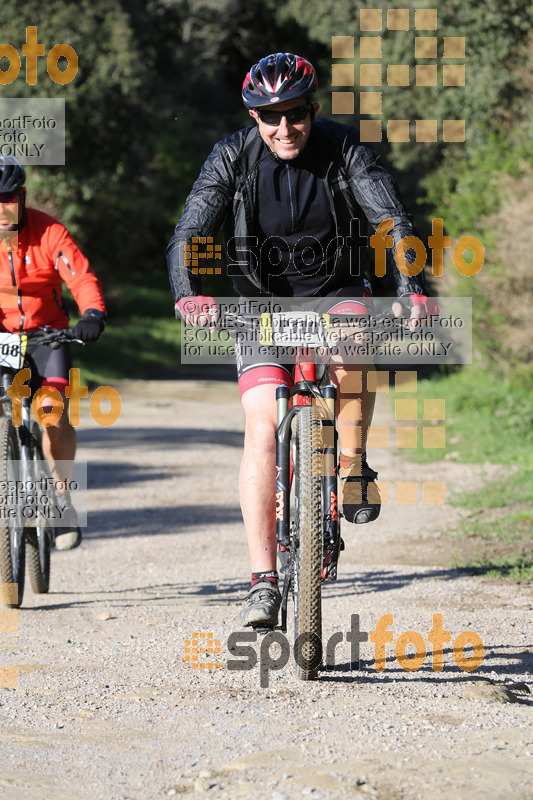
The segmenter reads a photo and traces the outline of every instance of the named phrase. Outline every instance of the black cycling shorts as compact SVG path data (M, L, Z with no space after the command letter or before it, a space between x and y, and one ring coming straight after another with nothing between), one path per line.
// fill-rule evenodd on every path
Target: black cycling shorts
M71 345L67 343L54 350L47 345L31 346L31 337L28 341L25 362L25 366L29 367L31 371L30 385L32 397L41 386L52 386L63 394L69 382L69 372L72 366Z

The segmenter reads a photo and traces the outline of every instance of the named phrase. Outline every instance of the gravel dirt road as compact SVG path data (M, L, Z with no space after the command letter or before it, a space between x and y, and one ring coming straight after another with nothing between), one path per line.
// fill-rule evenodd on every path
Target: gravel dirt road
M237 615L250 576L235 479L243 440L243 421L236 385L228 382L162 381L117 383L123 402L121 418L110 428L99 427L86 415L79 430L79 458L89 461L89 529L79 550L52 554L52 592L42 597L27 591L16 631L0 633L0 665L19 667L18 688L0 688L0 797L12 800L146 800L191 793L216 798L260 797L269 800L375 797L379 800L483 798L533 798L533 696L517 690L503 697L502 687L521 682L532 685L532 588L461 575L449 568L450 540L443 534L456 524L461 512L453 506L389 505L375 524L342 529L347 546L340 563L338 582L325 586L323 611L325 636L350 630L352 615L359 615L360 631L371 632L384 614L393 614L393 643L386 644L386 670L375 670L373 642L361 642L359 669L351 669L351 647L345 638L336 647L336 664L317 683L296 682L290 658L285 668L265 673L270 685L260 688L260 666L246 671L228 670L228 636L239 629ZM390 450L375 450L370 462L384 480L445 480L447 491L479 484L492 474L489 469L450 463L420 466L405 463ZM453 658L452 643L463 630L475 631L484 643L484 663L474 672L461 671ZM428 656L416 672L402 669L395 657L396 641L405 631L416 631L424 641ZM198 654L199 663L220 663L222 668L194 667L185 658L185 641L205 633L221 643L221 654ZM452 641L444 645L443 671L434 671L428 635L435 614L441 614ZM375 424L388 425L388 406L381 402ZM253 645L264 665L262 642Z

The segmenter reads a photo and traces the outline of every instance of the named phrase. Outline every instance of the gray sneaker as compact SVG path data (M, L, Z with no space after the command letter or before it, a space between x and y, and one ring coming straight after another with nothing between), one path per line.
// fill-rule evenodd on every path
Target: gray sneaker
M61 514L60 520L62 525L56 527L55 532L55 541L57 550L70 550L79 546L82 540L82 536L80 528L78 524L78 516L76 511L72 504L68 495L57 495L57 502Z
M281 595L277 586L273 585L269 580L260 580L251 587L245 599L245 603L239 614L240 621L246 627L250 626L255 627L273 627L277 625L278 621L278 614L281 602Z

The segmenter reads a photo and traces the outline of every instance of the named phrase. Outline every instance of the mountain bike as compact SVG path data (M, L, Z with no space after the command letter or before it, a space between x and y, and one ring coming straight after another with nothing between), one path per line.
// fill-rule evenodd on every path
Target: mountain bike
M55 544L53 513L55 502L54 483L42 451L40 425L31 419L31 398L22 398L22 425L14 426L12 401L7 394L7 390L19 370L26 366L28 341L33 345L48 345L54 349L68 342L84 343L74 338L71 329L44 329L26 334L0 332L0 368L1 372L0 419L0 582L4 584L2 602L12 608L19 608L23 601L26 564L33 593L47 593L50 585L50 550Z
M322 662L322 623L321 594L323 581L336 581L339 557L344 546L340 533L340 514L338 510L338 436L336 424L336 389L329 381L328 374L332 353L330 324L334 318L338 327L351 329L354 335L361 335L360 325L371 323L372 330L377 333L395 326L398 322L391 312L369 315L340 314L330 315L299 311L257 316L228 313L222 315L218 327L231 331L257 331L260 342L267 345L290 341L297 347L293 387L281 386L277 389L276 474L276 537L283 574L281 630L286 634L288 598L292 594L294 619L294 652L297 678L304 680L316 679ZM316 351L321 353L322 364L317 364ZM262 633L269 629L256 628Z

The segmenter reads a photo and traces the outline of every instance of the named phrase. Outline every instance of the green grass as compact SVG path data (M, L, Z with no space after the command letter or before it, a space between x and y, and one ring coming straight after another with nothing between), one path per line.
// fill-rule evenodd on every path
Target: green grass
M532 504L533 468L526 465L510 475L502 468L502 476L500 480L492 482L476 493L465 492L456 495L456 504L467 505L472 512L485 509L494 509L506 507L516 508L522 505ZM533 514L526 509L511 514L509 518L514 521L529 520L533 519Z
M475 368L468 367L451 375L418 381L416 393L395 393L393 399L410 398L418 400L418 428L431 425L431 421L423 419L423 399L445 399L445 420L434 423L446 426L446 447L442 449L430 448L420 448L406 453L410 459L423 463L436 461L445 457L471 463L482 463L486 461L509 465L517 465L533 468L533 381L526 378L516 381L501 379Z
M113 380L128 378L134 379L155 378L164 373L174 372L178 374L181 368L180 359L180 325L173 316L172 299L168 287L159 285L139 286L134 284L126 287L118 299L111 298L108 320L106 329L97 343L72 347L75 366L80 366L82 380L90 385L112 384ZM73 315L71 325L75 324L76 319Z
M479 369L468 367L451 375L418 381L416 393L395 393L392 399L409 398L418 400L418 429L432 424L423 420L423 399L445 399L445 420L437 423L446 427L446 446L441 449L421 447L403 451L406 458L422 463L444 460L476 464L488 462L501 465L499 477L475 492L466 491L455 495L452 502L468 509L469 513L455 533L459 554L454 559L453 566L483 574L525 581L533 581L533 552L532 548L533 510L533 381L527 377L502 378ZM419 429L418 441L422 443L422 433Z
M506 578L517 582L526 583L530 583L533 579L531 560L531 553L516 553L501 557L492 563L488 558L481 556L477 559L471 557L467 562L463 559L453 559L451 565L454 569L458 569L474 575L482 575L486 577L499 579Z

